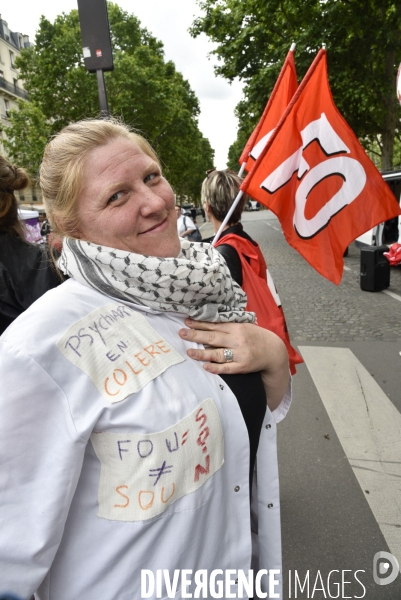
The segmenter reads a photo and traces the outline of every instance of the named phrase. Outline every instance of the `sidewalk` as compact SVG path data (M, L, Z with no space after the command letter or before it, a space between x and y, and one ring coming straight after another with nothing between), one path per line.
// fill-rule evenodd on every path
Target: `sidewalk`
M357 247L355 243L352 243L349 248L349 252L348 256L344 258L344 271L354 275L356 283L360 286L360 248ZM390 267L390 285L387 291L390 297L393 293L397 296L396 300L401 300L401 265L394 267ZM212 237L214 233L211 223L207 222L202 222L202 217L198 216L197 221L197 225L201 232L203 240ZM376 292L364 292L368 295ZM247 223L244 223L245 230Z
M199 229L202 235L202 238L205 239L209 238L214 235L214 231L211 223L207 221L203 222L202 216L198 216L197 218L197 222L195 223Z

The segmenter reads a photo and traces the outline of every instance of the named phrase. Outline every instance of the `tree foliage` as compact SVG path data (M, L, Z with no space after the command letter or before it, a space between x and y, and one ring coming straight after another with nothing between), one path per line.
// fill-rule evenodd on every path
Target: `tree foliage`
M236 162L245 142L258 121L292 41L297 42L296 59L298 76L303 77L322 43L326 43L328 56L329 79L335 102L340 111L367 149L379 148L383 166L387 168L392 165L395 140L399 140L401 111L395 95L397 69L401 59L401 3L388 0L275 0L197 0L204 14L194 22L191 33L195 36L203 32L218 45L213 52L220 61L216 71L230 81L239 76L245 83L245 98L236 108L239 119L238 138L229 151L230 162Z
M178 194L198 198L204 172L213 165L214 153L208 141L202 135L198 126L199 103L188 83L176 69L173 63L164 61L163 45L140 25L139 19L110 2L108 6L115 70L105 73L110 112L130 124L147 137L160 156L166 176ZM83 118L99 116L96 74L88 73L84 65L78 10L72 10L69 14L62 13L52 23L42 16L33 47L23 50L17 60L20 76L29 95L30 103L20 103L20 113L14 112L7 133L10 140L9 149L14 159L29 169L32 175L37 173L42 152L47 139L69 123ZM22 138L25 143L25 154L19 150ZM21 125L25 121L26 131L22 131Z
M23 101L19 101L19 110L15 110L11 111L11 115L12 129L8 127L6 132L9 137L12 131L12 136L7 139L2 140L9 154L17 164L24 167L33 180L34 185L37 176L38 166L40 163L44 147L50 134L50 127L45 117L39 108L31 103Z

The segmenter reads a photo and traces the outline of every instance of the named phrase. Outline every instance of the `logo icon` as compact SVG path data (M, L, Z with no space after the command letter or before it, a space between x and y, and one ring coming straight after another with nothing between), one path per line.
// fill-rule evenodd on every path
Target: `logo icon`
M392 554L382 551L375 554L373 560L373 577L376 584L381 585L387 585L393 582L396 578L400 571L399 564L396 558Z
M306 239L312 238L328 225L332 217L356 199L364 188L367 180L366 173L360 162L349 156L350 150L332 127L324 112L320 118L308 124L301 132L302 146L273 171L262 183L261 187L271 195L291 180L294 173L298 171L297 180L301 182L296 192L295 199L296 206L293 221L294 227L299 237ZM306 206L310 192L323 180L334 175L339 176L343 181L342 187L330 198L326 202L313 218L307 218L305 214ZM317 142L327 159L311 168L303 156L304 151L312 142Z

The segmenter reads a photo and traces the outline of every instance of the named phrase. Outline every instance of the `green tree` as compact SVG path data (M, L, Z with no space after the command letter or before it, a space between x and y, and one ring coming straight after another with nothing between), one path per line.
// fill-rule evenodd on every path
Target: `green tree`
M166 175L178 194L195 193L188 181L200 186L203 174L198 172L200 155L208 169L213 165L214 153L209 143L202 135L198 126L199 103L188 83L176 69L172 62L165 62L162 43L141 27L138 19L110 2L108 8L115 67L114 71L105 73L110 112L133 126L148 138L157 151L164 166ZM83 118L98 116L98 99L96 75L88 73L84 65L78 10L57 16L53 24L42 16L33 47L22 51L17 63L25 87L29 94L30 108L22 106L21 116L13 115L7 134L12 142L11 153L16 160L21 131L20 123L23 118L28 125L26 137L28 153L31 146L40 147L39 156L48 138L69 123ZM19 159L23 166L30 164L38 168L37 153ZM43 135L34 140L39 114L41 118Z
M3 140L4 145L15 163L24 167L31 177L33 190L37 184L37 175L43 152L44 147L50 134L50 127L45 117L39 108L35 105L29 102L23 101L19 101L19 110L12 110L10 117L11 126L6 129L7 139Z
M379 149L382 167L392 167L395 141L400 139L400 122L401 110L397 102L395 92L397 69L401 59L401 4L390 0L308 0L301 2L291 0L197 0L204 14L194 22L191 33L195 36L203 32L218 45L213 52L220 61L216 71L229 80L239 77L245 84L245 100L238 105L239 130L237 140L230 151L231 160L235 162L243 148L242 141L247 139L257 122L271 91L291 42L297 42L296 60L298 75L303 76L322 43L327 45L330 84L336 104L367 150Z

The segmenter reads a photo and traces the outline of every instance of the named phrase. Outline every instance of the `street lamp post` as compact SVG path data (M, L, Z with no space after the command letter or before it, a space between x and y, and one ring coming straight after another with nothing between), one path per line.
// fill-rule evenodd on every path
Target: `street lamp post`
M100 114L102 118L107 118L109 113L106 88L104 78L104 71L110 71L114 69L112 50L106 0L78 0L78 7L85 66L89 72L96 72L97 76L99 103Z
M109 112L107 94L104 77L104 73L102 69L98 69L96 72L97 76L98 91L99 103L100 113L102 118L106 118L109 116Z

